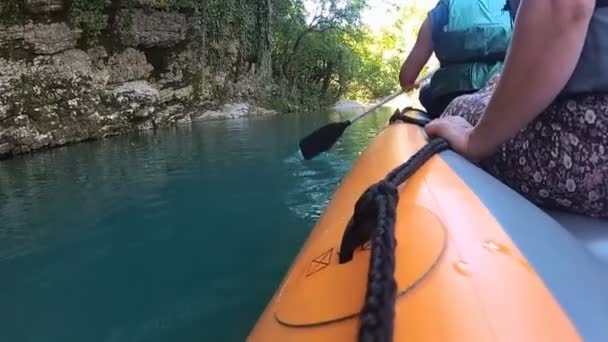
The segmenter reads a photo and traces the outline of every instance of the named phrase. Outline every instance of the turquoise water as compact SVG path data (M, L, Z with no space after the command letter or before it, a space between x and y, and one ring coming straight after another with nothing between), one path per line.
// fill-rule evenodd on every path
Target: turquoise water
M348 129L339 144L329 153L305 163L299 155L297 144L300 138L322 124L347 118L336 113L298 114L267 118L206 122L75 145L0 162L0 333L3 341L19 342L60 341L114 342L125 341L243 341L274 291L341 179L368 142L386 122L390 113L388 109L364 119Z

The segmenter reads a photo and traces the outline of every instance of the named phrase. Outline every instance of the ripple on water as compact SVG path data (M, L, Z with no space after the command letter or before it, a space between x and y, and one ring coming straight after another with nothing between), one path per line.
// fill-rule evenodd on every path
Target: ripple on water
M312 222L316 221L321 215L323 211L329 203L334 190L339 183L344 171L344 164L347 161L342 160L332 151L319 156L311 161L304 161L295 153L284 160L293 175L298 180L293 182L294 186L286 194L286 202L290 210L298 217L306 220Z
M292 153L282 161L295 179L293 182L294 186L287 191L285 201L290 210L298 217L304 219L312 224L319 218L331 200L342 179L346 175L369 141L375 137L380 129L386 124L386 119L391 113L385 111L384 115L371 116L350 127L328 152L323 153L311 160L305 161L299 150Z

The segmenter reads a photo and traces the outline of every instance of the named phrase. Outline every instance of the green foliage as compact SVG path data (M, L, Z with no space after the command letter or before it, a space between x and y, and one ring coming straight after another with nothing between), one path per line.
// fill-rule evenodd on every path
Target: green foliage
M396 19L379 32L373 32L360 23L362 13L367 0L163 0L156 0L166 6L176 6L178 1L182 1L181 6L194 6L195 12L200 14L207 44L206 65L213 69L225 69L233 65L225 65L231 49L230 42L238 41L239 58L244 62L254 63L262 79L268 81L271 77L278 86L280 100L272 101L281 107L286 107L289 102L295 107L315 107L332 103L341 97L365 100L384 96L398 89L398 75L401 64L415 41L418 28L424 19L426 13L415 5L395 6Z
M283 95L292 101L307 107L332 103L344 94L354 71L352 62L356 60L355 52L348 43L348 38L357 32L360 20L361 12L365 4L364 0L343 1L337 0L316 0L313 13L306 13L303 0L286 0L284 1L275 1L273 24L273 66L274 74L282 86Z
M241 51L239 51L243 59L250 59L257 54L256 49L260 34L260 29L258 26L256 4L262 0L251 1L243 0L208 0L203 3L199 2L199 10L203 19L205 35L208 41L210 49L208 58L208 62L217 68L225 67L227 43L236 39L239 43Z
M176 4L177 0L151 0L150 2L152 7L154 8L161 9L172 9Z
M361 30L360 35L361 38L350 42L352 48L355 52L357 58L353 66L354 70L352 80L350 84L349 90L345 97L355 100L366 100L381 97L395 91L399 87L397 76L401 63L401 59L397 56L384 57L381 51L387 51L380 46L391 43L387 40L393 37L384 36L385 39L379 39L372 34L369 30Z
M368 100L383 97L400 89L398 77L401 66L407 55L411 50L416 40L419 28L426 16L426 12L415 5L405 5L397 8L397 13L394 20L375 32L363 27L356 39L351 42L353 48L356 52L357 60L356 60L354 76L350 84L349 91L345 94L346 98L356 100ZM430 64L436 64L434 57ZM425 74L427 70L423 70L422 74Z
M92 46L97 44L101 32L107 28L108 22L108 16L103 13L105 5L105 0L71 0L71 3L69 7L69 19L72 25L82 30L81 40L85 46Z
M273 5L273 64L275 78L280 81L285 96L291 101L308 106L312 100L322 105L331 103L341 97L359 100L368 100L385 96L399 89L398 76L401 65L415 42L419 27L427 13L415 4L394 5L395 19L383 28L374 32L360 23L361 13L367 1L316 0L312 13L306 13L303 0L274 0Z
M151 7L157 9L170 11L186 9L192 9L196 8L200 6L200 1L194 0L150 0L149 3Z

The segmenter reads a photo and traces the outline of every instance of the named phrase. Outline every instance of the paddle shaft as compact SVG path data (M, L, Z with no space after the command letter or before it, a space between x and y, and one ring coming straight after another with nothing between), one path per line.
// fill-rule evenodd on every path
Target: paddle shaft
M402 90L397 93L390 96L384 100L374 106L370 109L354 118L354 119L350 120L350 124L354 123L387 103L392 100L401 95L404 91ZM431 77L434 73L435 72L429 72L429 73L415 83L418 85L420 84Z
M342 135L345 130L353 123L359 120L395 98L403 93L403 89L399 92L390 96L363 113L351 120L331 123L318 129L301 140L299 146L304 159L309 160L317 155L330 149ZM431 72L415 83L417 87L426 79L430 78L434 72Z
M388 102L399 96L404 92L402 91L390 96L386 99L377 104L370 109L351 120L350 121L351 124L354 123L374 111Z

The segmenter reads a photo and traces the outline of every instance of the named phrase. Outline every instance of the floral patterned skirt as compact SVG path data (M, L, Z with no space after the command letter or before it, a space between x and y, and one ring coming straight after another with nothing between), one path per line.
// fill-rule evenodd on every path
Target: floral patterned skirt
M606 95L587 95L572 99L557 100L517 135L499 148L495 154L480 163L484 169L534 203L542 207L557 209L594 217L608 218L608 94ZM461 116L474 126L488 104L498 78L493 78L485 88L476 93L457 97L447 107L442 116Z

